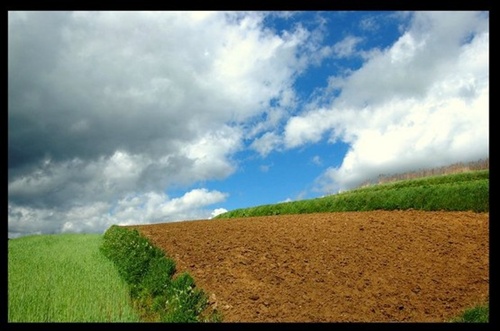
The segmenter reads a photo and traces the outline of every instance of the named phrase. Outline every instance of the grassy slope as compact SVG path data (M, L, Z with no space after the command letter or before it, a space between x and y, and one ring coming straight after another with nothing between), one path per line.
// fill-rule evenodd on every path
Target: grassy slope
M489 212L489 170L480 170L461 173L406 180L371 186L348 191L334 195L319 198L245 208L233 210L217 216L216 218L224 218L289 214L295 214L323 212L383 210L411 209L428 210L444 210L453 211L470 210L478 212Z

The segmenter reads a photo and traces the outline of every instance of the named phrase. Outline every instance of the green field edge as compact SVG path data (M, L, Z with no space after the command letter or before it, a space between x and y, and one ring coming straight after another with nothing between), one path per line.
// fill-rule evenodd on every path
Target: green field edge
M204 322L222 322L222 315L217 309L210 307L207 295L203 290L197 287L193 278L188 272L177 273L175 261L162 250L153 244L136 229L116 225L112 225L104 234L103 244L100 248L101 252L114 263L121 277L129 286L131 299L135 308L144 322L172 322L181 323Z
M478 170L454 174L440 175L381 184L351 190L336 194L318 198L257 206L232 210L216 216L214 219L279 215L330 212L387 210L406 210L410 209L432 211L462 211L489 212L489 170Z

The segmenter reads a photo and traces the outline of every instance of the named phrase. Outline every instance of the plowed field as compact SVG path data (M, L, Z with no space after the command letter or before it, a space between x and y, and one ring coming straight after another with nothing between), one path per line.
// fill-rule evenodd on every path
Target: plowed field
M489 213L410 211L347 212L242 218L219 220L203 220L133 226L176 261L178 272L187 271L193 276L197 285L209 295L211 305L221 311L226 322L442 322L454 317L472 305L486 302L489 298Z

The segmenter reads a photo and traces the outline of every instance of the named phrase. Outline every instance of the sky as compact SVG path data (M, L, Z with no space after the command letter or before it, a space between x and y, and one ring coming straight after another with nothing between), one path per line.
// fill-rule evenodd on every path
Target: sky
M209 219L228 210L319 197L355 188L381 174L392 174L489 158L489 12L460 11L305 11L228 11L175 11L8 12L8 234L10 238L34 234L77 233L102 233L113 224L126 225Z

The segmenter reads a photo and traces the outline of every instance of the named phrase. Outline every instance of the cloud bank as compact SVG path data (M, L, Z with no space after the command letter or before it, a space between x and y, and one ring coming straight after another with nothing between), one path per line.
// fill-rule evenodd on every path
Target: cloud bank
M293 100L293 80L307 65L308 31L300 26L280 34L263 26L264 13L214 12L8 12L8 105L9 233L40 232L50 222L50 231L67 230L103 230L111 223L146 223L166 220L210 216L212 211L199 209L224 201L227 195L197 187L179 198L171 198L164 193L170 188L189 187L203 181L226 178L236 170L237 162L231 156L244 147L243 139L251 139L263 132L256 125L248 126L266 113L267 120L257 122L264 129L280 118Z

